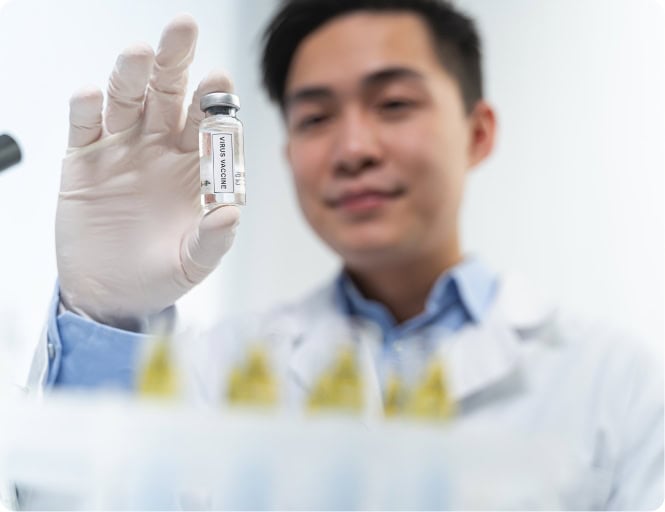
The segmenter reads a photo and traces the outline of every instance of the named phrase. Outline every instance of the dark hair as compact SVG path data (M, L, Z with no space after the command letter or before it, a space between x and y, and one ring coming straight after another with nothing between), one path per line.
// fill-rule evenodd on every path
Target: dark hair
M477 101L482 98L481 42L473 21L458 11L445 0L284 0L264 32L262 63L263 84L271 100L283 107L286 79L293 56L304 38L335 17L357 11L404 11L418 14L429 28L442 66L458 81L467 113L470 113Z

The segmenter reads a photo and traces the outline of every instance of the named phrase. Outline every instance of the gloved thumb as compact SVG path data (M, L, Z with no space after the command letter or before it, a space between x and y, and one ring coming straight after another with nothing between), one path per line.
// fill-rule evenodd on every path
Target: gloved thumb
M193 284L198 284L214 270L223 256L230 248L234 240L236 228L239 222L240 210L236 206L230 205L217 208L207 213L200 218L198 225L194 227L183 241L180 252L182 267L186 278Z

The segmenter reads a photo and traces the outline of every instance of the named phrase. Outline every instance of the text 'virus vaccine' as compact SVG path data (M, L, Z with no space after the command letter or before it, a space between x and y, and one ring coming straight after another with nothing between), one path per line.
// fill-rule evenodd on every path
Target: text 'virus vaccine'
M238 96L228 93L209 93L200 99L200 108L206 114L200 125L199 140L201 190L201 201L204 209L209 210L221 205L245 205L245 173L243 143L243 126L236 116L240 106Z

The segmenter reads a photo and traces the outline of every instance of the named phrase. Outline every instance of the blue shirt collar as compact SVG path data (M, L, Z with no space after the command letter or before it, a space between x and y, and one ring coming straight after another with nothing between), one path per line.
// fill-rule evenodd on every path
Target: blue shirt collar
M476 257L468 257L454 267L445 272L438 278L429 294L424 312L398 326L396 320L384 305L378 302L366 299L357 288L347 273L342 271L336 281L336 299L339 306L345 314L371 319L381 326L387 339L398 335L390 336L389 331L408 331L444 320L453 313L457 320L453 322L455 329L468 322L478 323L483 321L494 296L496 285L496 278Z

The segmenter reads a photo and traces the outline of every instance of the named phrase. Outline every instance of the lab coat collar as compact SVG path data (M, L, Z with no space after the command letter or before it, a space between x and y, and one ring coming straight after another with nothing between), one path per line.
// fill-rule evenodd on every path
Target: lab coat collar
M450 393L457 402L515 374L520 368L520 346L531 338L530 334L545 326L553 317L555 310L551 302L528 285L527 280L516 274L511 274L499 280L497 294L485 318L479 323L472 323L453 335L448 334L437 350L437 357L441 357L447 374ZM297 317L291 325L299 325L300 331L294 334L297 342L291 356L290 370L305 389L311 389L319 369L321 357L329 348L322 345L327 341L311 333L317 332L312 323L320 322L331 326L345 318L350 321L339 308L333 283L307 298L294 312ZM367 337L372 328L365 325L362 333ZM375 395L381 391L374 389L371 394ZM380 343L378 336L374 343ZM366 349L360 353L369 354Z

